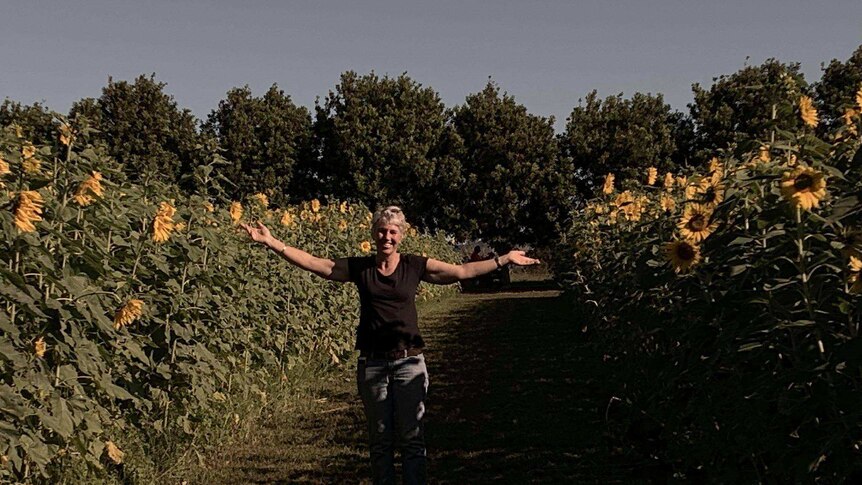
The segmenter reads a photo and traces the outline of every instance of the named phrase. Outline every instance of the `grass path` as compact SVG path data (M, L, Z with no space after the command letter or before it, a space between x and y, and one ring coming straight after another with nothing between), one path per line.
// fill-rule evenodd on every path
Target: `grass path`
M573 313L556 291L541 283L527 282L519 290L486 294L463 294L449 300L420 308L420 326L428 345L426 352L430 381L426 429L430 483L628 483L639 477L636 469L606 435L604 418L610 396L604 391L601 356L591 355L583 347L584 337ZM265 415L242 443L227 446L207 463L207 471L194 478L202 483L368 483L371 472L367 463L363 416L354 381L355 363L315 377L314 382L298 391L305 394L287 406Z

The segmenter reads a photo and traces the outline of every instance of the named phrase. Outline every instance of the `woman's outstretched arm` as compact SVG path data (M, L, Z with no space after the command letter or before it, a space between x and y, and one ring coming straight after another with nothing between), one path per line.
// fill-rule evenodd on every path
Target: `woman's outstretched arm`
M495 259L471 262L460 265L456 265L429 258L427 262L425 275L422 280L430 283L439 284L449 284L483 275L491 272L498 268L498 263ZM524 251L511 251L505 255L498 257L500 267L504 266L511 263L521 266L540 264L540 260L532 258L526 257Z
M331 260L314 256L300 249L289 246L272 236L269 229L259 222L255 225L239 224L253 240L271 249L296 266L329 280L343 282L349 281L349 272L347 259Z

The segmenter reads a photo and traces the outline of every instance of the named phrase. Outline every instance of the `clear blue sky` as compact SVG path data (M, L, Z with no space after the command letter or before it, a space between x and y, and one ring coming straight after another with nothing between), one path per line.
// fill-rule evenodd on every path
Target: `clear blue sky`
M862 0L798 1L794 0L540 1L518 0L335 1L109 0L21 1L5 0L0 9L0 96L28 104L42 100L51 108L64 113L74 100L98 96L110 75L117 81L155 72L180 105L204 119L230 88L247 84L259 95L275 82L299 104L312 108L315 98L334 88L342 71L396 75L405 72L417 81L438 91L448 106L462 103L467 95L483 88L489 76L533 113L556 118L559 130L580 98L595 88L602 97L620 92L627 96L637 91L661 93L674 108L682 110L691 99L691 83L711 84L711 78L772 57L800 63L809 82L819 79L821 64L835 58L846 60L862 42Z

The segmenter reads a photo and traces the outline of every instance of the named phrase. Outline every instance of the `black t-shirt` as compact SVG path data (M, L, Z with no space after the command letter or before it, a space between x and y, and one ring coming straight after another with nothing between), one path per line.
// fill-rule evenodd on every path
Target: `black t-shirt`
M361 307L360 320L357 332L356 349L365 351L380 352L410 348L420 348L425 345L419 333L415 299L417 288L425 272L427 257L401 253L399 262L394 272L388 276L384 276L376 269L376 256L347 258L350 278L358 287Z

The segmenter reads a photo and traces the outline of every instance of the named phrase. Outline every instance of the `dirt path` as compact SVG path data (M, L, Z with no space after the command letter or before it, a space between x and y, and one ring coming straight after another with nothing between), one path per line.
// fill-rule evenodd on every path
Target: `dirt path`
M430 483L620 483L642 478L605 435L604 416L609 397L603 390L601 357L583 352L584 335L576 318L558 293L546 285L526 283L520 290L488 294L463 294L444 303L420 308L420 324L428 345L426 356L431 381L426 421ZM366 457L363 416L353 380L354 366L329 374L309 390L303 404L276 413L264 420L248 441L225 452L200 480L211 483L368 483L370 472Z

